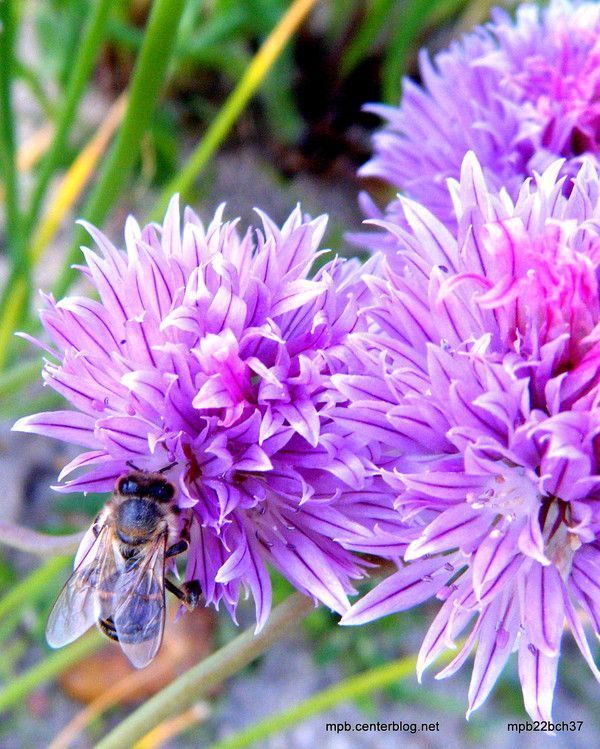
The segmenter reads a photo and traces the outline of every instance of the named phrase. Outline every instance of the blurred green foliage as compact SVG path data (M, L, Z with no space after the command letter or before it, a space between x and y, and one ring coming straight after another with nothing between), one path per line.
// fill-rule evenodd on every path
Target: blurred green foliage
M317 20L304 33L317 38L330 67L329 73L338 89L370 59L376 59L375 76L370 82L371 100L398 101L402 78L414 65L417 50L431 28L451 24L470 3L465 0L331 0L321 4ZM266 37L290 4L288 0L214 0L210 2L186 1L170 66L170 95L202 124L212 119L222 97L242 76L258 46ZM21 69L40 105L49 112L54 112L68 82L70 69L85 18L92 4L92 0L52 0L39 5L35 18L43 62L37 70L27 67ZM292 44L282 53L259 92L258 101L264 112L264 122L277 142L288 145L297 143L306 128L294 94L299 78L307 72L299 68L295 50ZM142 0L117 0L108 21L99 79L119 87L125 82L142 44L150 2ZM175 173L179 133L164 119L164 107L153 126L153 144L157 151L155 176L159 184ZM56 92L54 98L45 95L49 83ZM70 156L65 152L65 164Z

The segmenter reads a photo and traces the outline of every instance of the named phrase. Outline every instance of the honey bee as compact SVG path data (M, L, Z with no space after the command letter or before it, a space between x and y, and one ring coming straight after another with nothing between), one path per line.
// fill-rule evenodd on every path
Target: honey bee
M93 541L62 590L50 614L46 629L46 637L50 647L59 648L77 639L95 623L104 635L117 642L131 663L138 668L143 668L152 661L161 645L165 618L165 588L169 590L191 610L199 603L200 589L197 580L178 587L165 576L165 561L186 551L189 542L179 538L178 507L174 504L175 486L162 475L171 465L155 473L135 469L118 479L111 497L92 525Z

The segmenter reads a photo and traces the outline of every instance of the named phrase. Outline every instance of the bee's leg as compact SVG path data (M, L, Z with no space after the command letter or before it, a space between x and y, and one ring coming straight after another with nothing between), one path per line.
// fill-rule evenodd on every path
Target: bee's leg
M175 585L172 581L165 577L164 581L166 590L170 591L172 593L180 600L184 602L185 595L181 589Z
M190 512L184 521L183 526L180 533L181 538L185 540L190 541L190 532L191 526L195 516Z
M189 545L187 540L182 539L178 542L172 545L165 553L165 558L170 558L178 555L186 551Z
M199 580L190 580L190 581L183 583L181 587L186 599L186 605L192 610L196 608L199 604L202 591Z
M201 590L199 582L196 579L182 584L181 588L178 587L167 578L165 578L165 588L175 595L189 610L193 610L198 606L201 594Z

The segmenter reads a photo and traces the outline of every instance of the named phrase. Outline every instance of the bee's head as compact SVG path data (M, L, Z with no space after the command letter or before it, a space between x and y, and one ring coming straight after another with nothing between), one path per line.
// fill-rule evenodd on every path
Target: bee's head
M133 471L118 478L115 488L116 493L125 497L135 497L146 498L161 503L168 503L175 497L175 488L173 484L160 473L147 473L140 471Z

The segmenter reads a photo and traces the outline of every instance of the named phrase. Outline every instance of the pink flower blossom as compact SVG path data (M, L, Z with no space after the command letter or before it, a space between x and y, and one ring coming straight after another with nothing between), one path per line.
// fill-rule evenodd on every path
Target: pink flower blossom
M185 580L199 579L206 604L224 602L233 615L242 587L253 593L258 626L263 626L271 607L271 584L267 564L277 568L295 587L340 613L347 609L353 579L361 577L364 564L337 541L394 515L384 502L388 489L345 444L345 432L327 416L337 399L329 384L331 374L351 371L353 364L344 340L358 326L354 262L331 261L310 277L326 224L326 217L308 220L296 209L280 229L263 213L261 230L238 233L236 222L223 223L221 207L207 228L189 208L181 227L178 200L173 198L163 225L140 226L130 217L125 228L126 253L121 251L92 226L86 226L100 251L83 250L87 266L80 269L98 293L101 300L76 295L57 301L46 295L41 320L54 345L43 372L45 383L65 397L75 409L36 414L17 421L14 429L54 437L86 449L61 472L62 479L76 472L58 491L110 492L130 461L141 469L158 470L175 460L169 476L180 488L176 501L192 527Z

